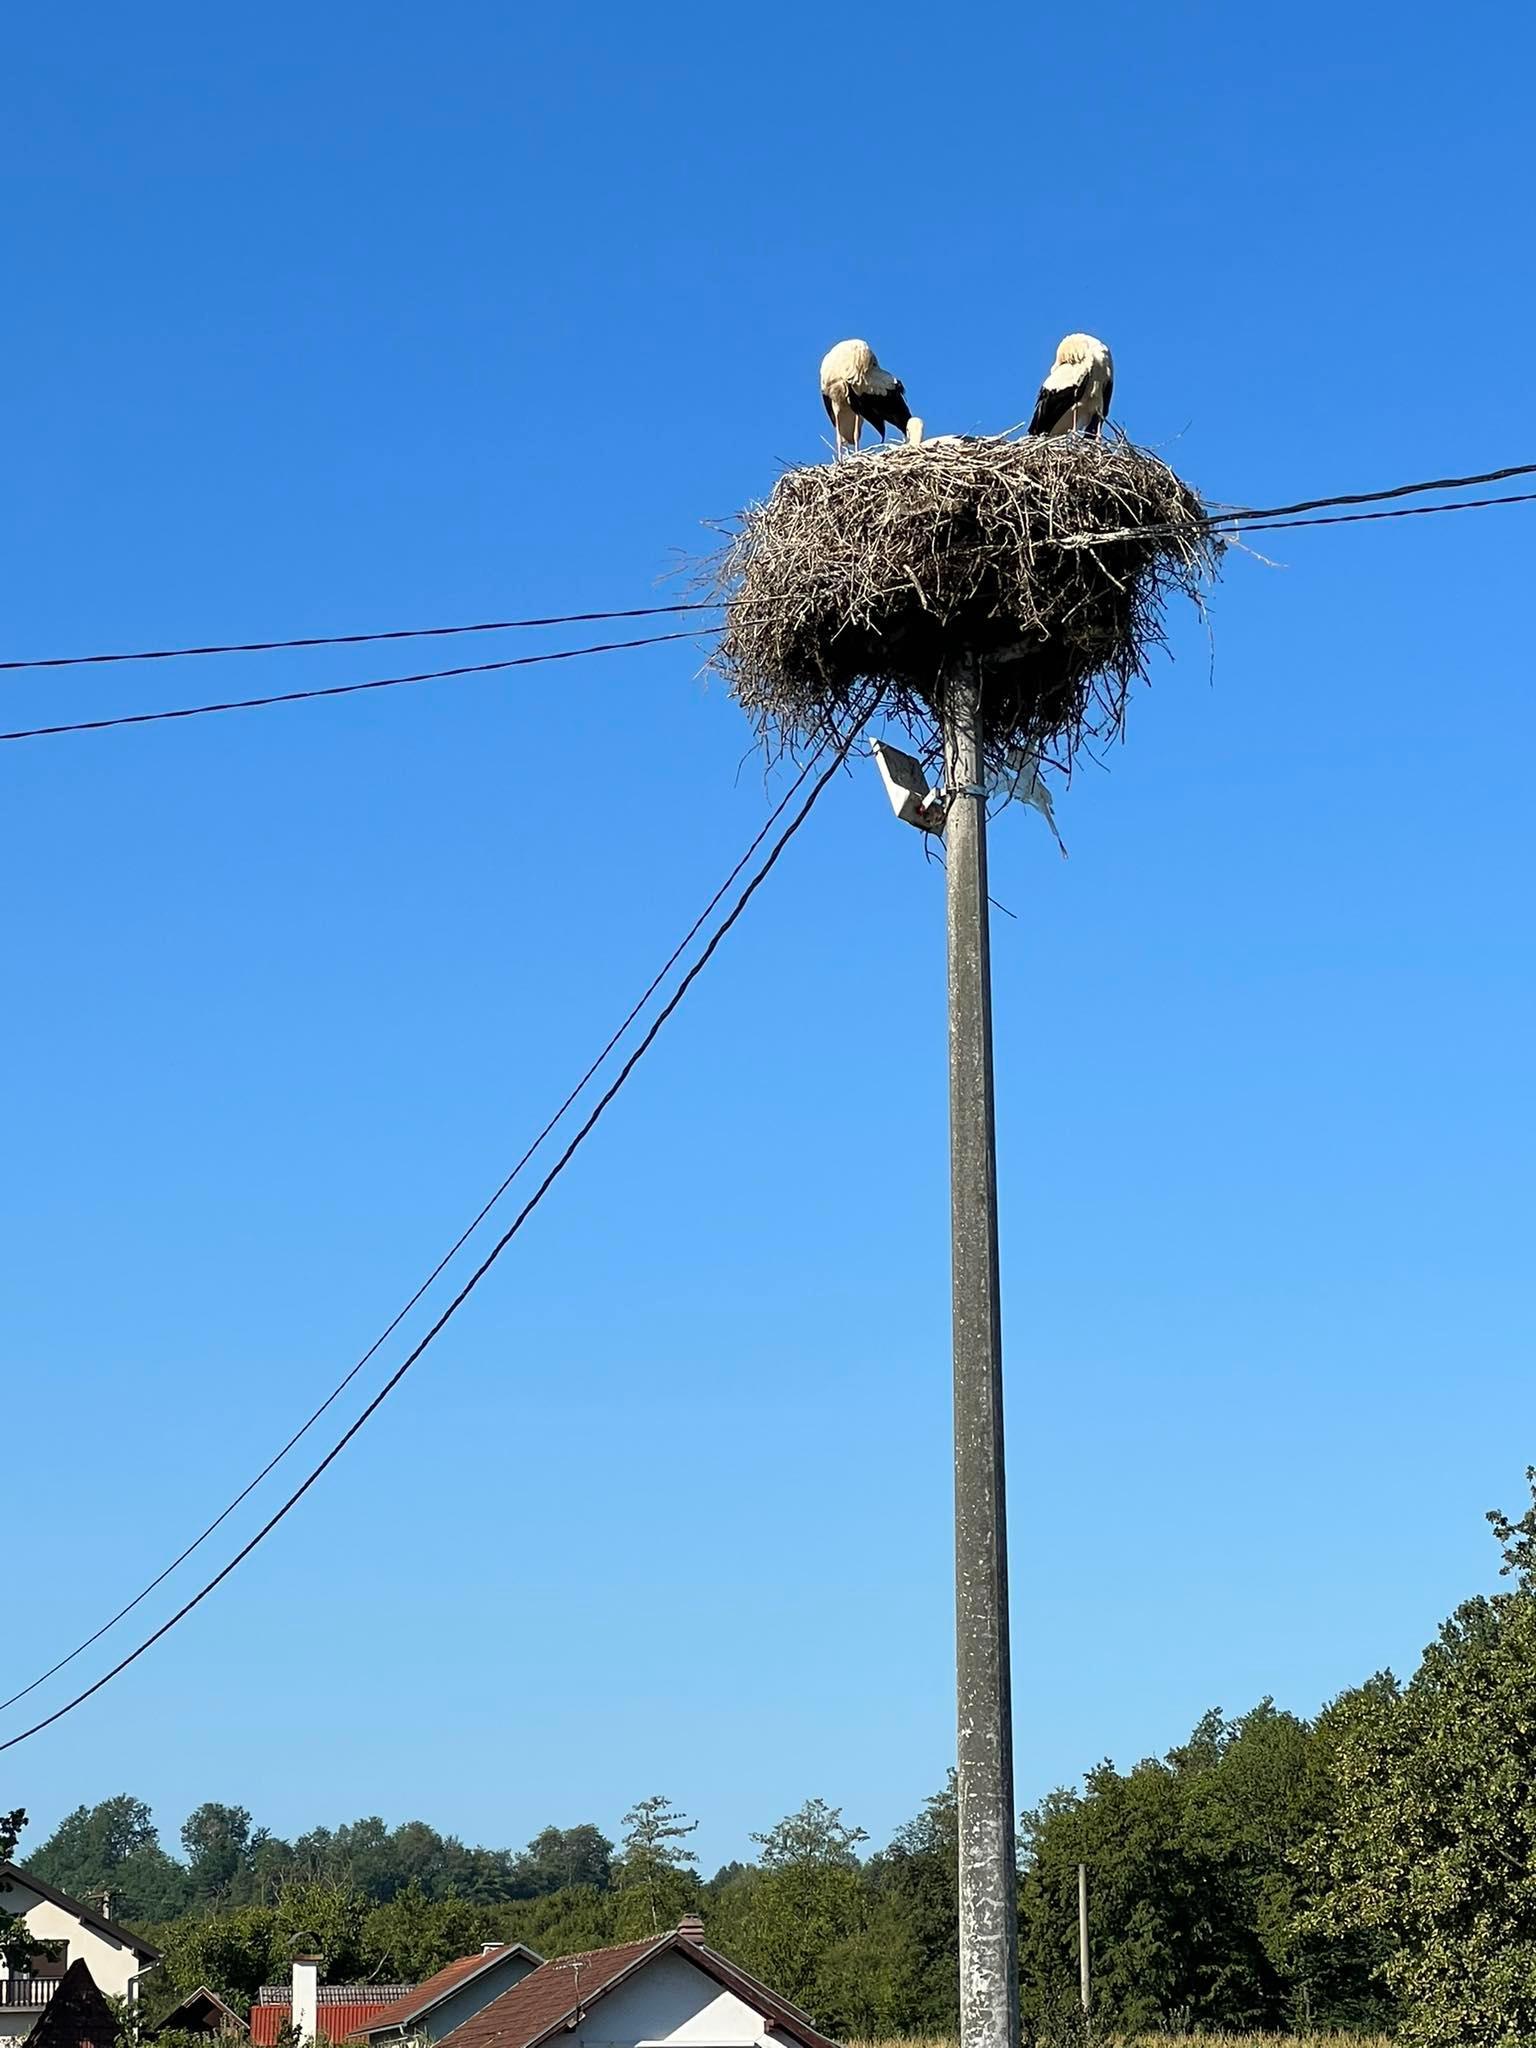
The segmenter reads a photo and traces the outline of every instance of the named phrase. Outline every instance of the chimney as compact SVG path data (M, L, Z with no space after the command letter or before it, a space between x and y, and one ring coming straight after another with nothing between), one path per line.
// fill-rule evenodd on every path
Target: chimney
M305 2043L312 2042L318 2034L318 1998L320 1957L312 1955L294 1957L292 1968L291 2019L298 2041Z
M699 1944L703 1943L705 1929L702 1917L697 1912L690 1912L682 1917L678 1924L677 1932L682 1939Z

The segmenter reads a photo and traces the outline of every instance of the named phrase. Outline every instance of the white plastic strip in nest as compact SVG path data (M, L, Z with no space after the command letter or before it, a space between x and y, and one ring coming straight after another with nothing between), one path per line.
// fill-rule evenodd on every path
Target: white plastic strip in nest
M1052 796L1040 773L1040 755L1036 749L1010 748L1004 764L987 779L987 797L1001 797L1004 802L1017 801L1042 814L1053 835L1063 858L1069 857L1055 820Z

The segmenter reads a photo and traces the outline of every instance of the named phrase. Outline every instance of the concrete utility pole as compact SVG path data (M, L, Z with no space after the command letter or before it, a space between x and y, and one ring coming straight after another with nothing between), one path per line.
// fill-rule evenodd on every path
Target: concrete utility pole
M1078 1893L1078 1929L1080 1998L1086 2024L1090 2013L1091 1995L1090 1962L1088 1919L1088 1875L1086 1863L1079 1863L1077 1867Z
M968 660L948 676L945 732L954 1382L960 2021L961 2048L1018 2048L1020 2036L1015 1836L987 865L978 668Z

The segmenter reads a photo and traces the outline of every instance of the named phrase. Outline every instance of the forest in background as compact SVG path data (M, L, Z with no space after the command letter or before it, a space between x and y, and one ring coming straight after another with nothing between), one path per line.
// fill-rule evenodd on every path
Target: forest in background
M1407 1683L1381 1672L1306 1720L1264 1701L1235 1719L1210 1711L1181 1746L1122 1770L1107 1761L1021 1817L1021 2005L1029 2042L1071 2042L1082 2030L1077 2003L1076 1864L1090 1868L1095 2029L1103 2035L1214 2029L1381 2033L1435 2048L1536 2039L1536 1476L1521 1519L1489 1514L1511 1589L1469 1600L1445 1623ZM612 1839L591 1821L545 1828L520 1850L471 1847L419 1820L392 1827L374 1817L280 1841L239 1805L206 1802L182 1824L179 1858L164 1850L148 1806L127 1794L71 1813L45 1843L17 1857L51 1884L110 1908L165 1952L145 1987L151 2016L202 1982L239 2004L287 1973L296 1944L319 1943L330 1979L417 1980L488 1941L519 1939L549 1957L664 1930L688 1909L703 1913L707 1939L843 2038L952 2035L956 2025L956 1811L952 1779L882 1848L820 1797L753 1837L755 1857L704 1876L689 1843L696 1824L659 1794L637 1801Z

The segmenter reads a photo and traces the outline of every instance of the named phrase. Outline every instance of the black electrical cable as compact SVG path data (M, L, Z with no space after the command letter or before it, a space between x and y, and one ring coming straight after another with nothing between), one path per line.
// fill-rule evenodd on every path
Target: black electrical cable
M230 643L218 643L0 661L0 673L43 669L358 645L398 640L546 628L571 624L677 615L721 609L722 600L693 600L660 605L445 625ZM1288 515L1384 501L1436 490L1467 489L1536 473L1536 464L1520 464L1478 474L1421 481L1372 492L1343 494L1269 507L1208 508L1209 523L1276 519ZM1523 502L1519 499L1494 499L1486 503Z
M529 1219L614 1100L810 814L877 706L876 696L839 744L834 756L689 970L584 1122L514 1220L406 1358L317 1465L241 1549L177 1611L90 1686L32 1726L0 1743L0 1754L21 1744L77 1709L128 1668L200 1605L274 1530L324 1474L446 1326Z
M16 741L185 719L213 714L338 697L431 681L501 671L692 639L709 627L676 632L410 674L157 711L128 714L0 732L0 741Z
M640 1015L774 827L814 767L819 753L807 761L735 865L590 1065L477 1214L375 1340L294 1433L251 1480L162 1571L102 1625L31 1682L0 1703L1 1714L38 1689L97 1642L163 1584L233 1514L321 1418L394 1333L500 1201L561 1122Z
M1252 520L1246 515L1224 515L1236 522L1232 529L1234 538L1253 532L1273 532L1318 527L1401 519L1451 512L1536 502L1536 492L1525 492L1494 497L1445 501L1429 505L1399 506L1389 510L1338 514L1316 517Z
M400 640L548 628L567 625L664 616L719 608L707 602L688 601L654 606L580 612L573 614L492 620L418 628L404 628L248 642L182 646L29 659L0 661L0 672L58 668L360 645Z

